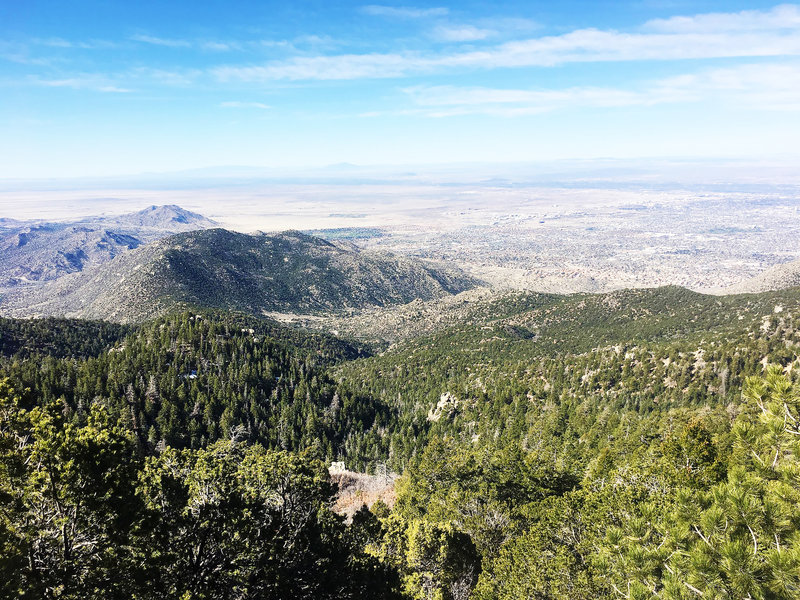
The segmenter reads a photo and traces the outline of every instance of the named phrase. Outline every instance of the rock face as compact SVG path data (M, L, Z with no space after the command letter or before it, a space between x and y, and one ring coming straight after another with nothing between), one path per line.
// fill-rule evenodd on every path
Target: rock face
M270 310L314 314L406 303L418 298L428 300L461 292L482 283L462 273L423 261L345 248L296 231L275 235L247 235L216 228L174 235L124 253L107 263L75 273L34 289L13 290L0 300L0 313L11 316L64 316L103 319L120 322L137 322L161 315L180 306L212 307L261 314Z
M756 293L790 288L800 286L800 260L794 261L774 266L766 270L750 280L741 283L724 289L723 293L727 294L746 293Z
M85 268L106 263L122 253L174 233L207 228L215 226L214 222L202 216L172 205L168 206L152 206L142 211L115 217L93 217L70 223L23 222L7 220L0 221L0 290L58 279L62 276L81 271Z

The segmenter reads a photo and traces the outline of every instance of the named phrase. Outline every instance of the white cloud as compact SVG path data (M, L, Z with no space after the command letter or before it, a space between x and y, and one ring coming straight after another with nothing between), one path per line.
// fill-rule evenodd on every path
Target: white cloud
M460 65L493 68L498 67L546 66L578 62L637 61L648 60L678 60L712 58L800 55L800 31L779 34L775 32L762 33L668 34L648 34L622 33L592 29L583 29L559 36L553 36L510 42L485 51L451 55L440 59L440 64L456 66Z
M293 44L286 40L273 40L263 39L255 42L255 46L259 46L263 48L275 48L286 49L290 50L294 48Z
M444 7L425 8L407 7L396 7L381 5L368 5L361 8L362 12L369 15L393 18L408 19L413 19L444 16L448 14L449 10Z
M226 108L251 108L262 109L266 110L271 108L269 105L257 102L228 101L220 103L220 106Z
M165 70L147 67L137 67L125 73L125 77L146 83L178 87L186 87L191 85L197 81L202 75L202 71L193 69L185 69L178 71Z
M788 64L749 64L728 68L715 69L666 79L659 82L659 89L666 93L693 95L698 99L710 99L719 104L732 104L758 110L800 110L800 63Z
M764 24L760 29L748 29L741 26L743 12L726 15L700 15L693 18L705 31L694 31L686 25L651 22L647 25L654 31L628 33L608 30L583 29L556 36L549 36L509 42L472 51L441 54L402 53L325 55L293 58L257 66L233 66L217 68L213 72L218 78L248 81L287 80L319 80L400 77L455 68L470 69L486 69L560 65L568 63L597 62L793 56L800 56L800 25L794 26L792 21L776 20L774 14L791 16L799 10L786 5L767 12L749 11L746 16ZM464 35L481 31L461 31Z
M85 76L57 79L31 79L34 84L48 87L77 89L108 93L129 93L134 90L120 87L102 78L90 75Z
M706 33L719 32L794 29L800 28L800 8L795 5L786 4L775 7L769 11L747 10L736 13L712 13L693 16L678 16L665 19L657 19L646 22L643 29L661 32L676 33Z
M120 44L106 40L96 40L80 41L68 40L57 37L50 38L34 38L29 41L32 44L55 48L100 49L108 49L117 48Z
M411 55L385 54L350 54L331 56L297 57L261 66L250 66L246 67L228 66L215 68L210 71L214 76L223 81L235 80L257 82L275 80L347 80L365 78L402 77L413 71L418 71L431 68L426 59L416 59Z
M191 69L187 69L180 71L169 71L144 67L138 67L115 73L92 73L82 72L56 77L31 76L18 83L54 88L68 88L109 93L129 93L139 90L156 88L165 86L174 87L189 87L205 75L203 71Z
M330 36L325 35L308 34L293 38L291 45L292 47L303 46L313 47L319 49L330 49L341 46L342 42Z
M4 53L0 52L0 59L19 64L31 66L51 66L55 62L53 58L37 57L32 57L24 53L17 52L15 53Z
M219 52L225 52L235 50L240 50L241 48L240 44L235 42L204 41L200 45L200 47L205 50Z
M143 43L167 47L171 47L175 48L182 47L189 47L192 45L188 40L162 38L148 35L135 35L130 37L131 40Z
M717 106L732 105L748 109L794 111L800 110L800 63L794 64L750 64L729 68L708 70L660 80L636 90L602 87L574 87L562 89L538 90L443 86L412 86L403 90L417 107L414 111L404 111L399 114L416 114L431 117L445 117L473 114L481 114L510 117L537 114L571 108L620 108L636 106L650 106L667 103L712 102Z
M477 23L482 27L505 32L529 32L541 28L541 24L531 19L524 18L504 17L486 17L478 20Z
M461 25L459 26L440 26L435 28L433 33L435 38L445 41L458 42L479 41L487 38L497 32L487 29L482 29L469 25Z
M554 90L534 90L479 88L466 88L450 86L415 86L402 91L408 94L416 105L427 109L426 115L432 117L441 117L471 114L487 114L497 116L518 116L544 113L560 109L580 107L625 107L637 105L652 105L665 100L654 94L611 88L589 87L577 87Z
M39 38L32 40L32 42L38 44L51 47L64 48L69 48L74 47L74 43L69 41L62 38L57 38L47 38L43 39Z

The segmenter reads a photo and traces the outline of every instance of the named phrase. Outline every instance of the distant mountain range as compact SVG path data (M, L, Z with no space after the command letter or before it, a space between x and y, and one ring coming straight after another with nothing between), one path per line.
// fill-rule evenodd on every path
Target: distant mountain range
M42 285L11 290L0 300L0 312L12 316L65 316L102 319L120 322L139 322L185 306L230 309L256 314L272 311L310 314L406 303L416 299L428 300L462 292L482 283L457 270L422 261L373 252L360 251L297 232L286 232L276 235L248 235L220 229L209 229L178 234L119 254L113 259Z
M153 206L138 212L111 217L91 217L68 223L54 223L42 221L19 221L8 219L0 219L0 289L58 279L64 275L81 271L85 268L106 263L118 255L171 234L217 226L215 222L197 214L173 205L163 206Z

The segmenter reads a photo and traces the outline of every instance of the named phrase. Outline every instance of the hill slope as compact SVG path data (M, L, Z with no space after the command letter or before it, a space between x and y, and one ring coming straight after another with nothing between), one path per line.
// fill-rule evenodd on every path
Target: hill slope
M117 226L160 229L165 231L180 232L213 227L217 223L200 214L192 212L175 205L165 205L159 206L153 205L140 211L116 216L103 218L102 221Z
M723 293L756 293L783 289L800 286L800 260L798 260L774 266L768 269L751 279L725 289Z
M6 222L0 231L0 289L58 279L62 276L107 262L120 254L171 234L212 227L216 224L201 215L187 211L177 206L153 206L138 212L111 217L91 217L68 223L26 222Z
M0 304L2 313L13 316L63 316L103 319L121 322L136 322L164 314L179 306L197 306L235 310L256 314L272 310L310 314L410 302L417 298L426 300L464 291L480 283L459 272L437 267L425 262L345 249L315 237L295 232L273 235L247 235L219 229L212 229L176 235L123 254L107 264L66 277L32 291L20 290L7 294Z

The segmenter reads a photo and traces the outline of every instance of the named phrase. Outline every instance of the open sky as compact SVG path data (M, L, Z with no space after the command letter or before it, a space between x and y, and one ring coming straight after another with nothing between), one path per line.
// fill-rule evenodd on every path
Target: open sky
M337 164L406 164L528 161L565 158L622 157L800 157L800 5L763 2L656 0L485 1L380 3L314 1L80 0L0 1L0 179L106 175L199 168L220 165L289 166Z

